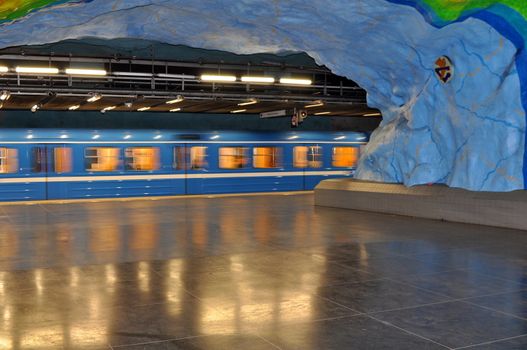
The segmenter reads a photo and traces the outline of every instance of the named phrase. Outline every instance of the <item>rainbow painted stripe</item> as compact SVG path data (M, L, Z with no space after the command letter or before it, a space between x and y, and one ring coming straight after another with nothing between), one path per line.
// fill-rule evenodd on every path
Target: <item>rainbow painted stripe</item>
M88 2L92 0L57 0L0 0L0 23L13 21L24 17L31 13L44 8L48 7L62 4L67 3L73 3Z
M517 12L525 18L527 17L527 3L523 0L418 0L414 2L429 10L428 12L434 16L436 21L440 20L448 22L455 21L461 18L467 17L471 14L484 10L492 11L492 6L505 6Z

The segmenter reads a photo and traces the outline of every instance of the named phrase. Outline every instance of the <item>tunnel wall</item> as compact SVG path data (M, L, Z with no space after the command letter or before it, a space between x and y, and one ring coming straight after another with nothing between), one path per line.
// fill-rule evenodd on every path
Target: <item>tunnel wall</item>
M241 54L264 52L304 51L337 74L347 76L367 90L369 106L381 109L384 118L361 157L357 178L410 185L437 183L479 191L508 191L525 188L525 138L527 95L525 91L527 62L524 47L527 30L525 20L526 6L510 0L421 0L324 0L308 2L298 0L278 1L256 0L209 0L195 1L131 0L125 1L92 0L84 1L39 2L47 6L36 9L26 8L31 15L17 18L14 6L10 17L6 16L0 36L0 46L48 43L68 39L91 37L104 38L140 38L209 49L218 49ZM453 79L444 85L434 74L434 62L443 54L451 58L455 69Z

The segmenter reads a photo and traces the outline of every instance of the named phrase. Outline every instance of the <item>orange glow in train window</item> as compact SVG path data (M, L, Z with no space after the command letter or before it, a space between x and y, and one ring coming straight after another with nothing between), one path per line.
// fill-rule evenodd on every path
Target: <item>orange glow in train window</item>
M333 156L332 165L335 167L352 167L356 166L359 154L359 149L356 147L333 147Z
M221 147L219 150L219 168L224 169L237 169L246 167L248 165L247 148L243 147Z
M254 168L277 168L281 166L281 159L282 149L279 147L253 147L253 164Z
M112 171L117 171L119 164L119 148L113 147L94 147L90 148L86 148L85 152L86 170L95 172Z
M294 147L293 152L293 163L295 168L322 168L322 147L315 145L313 146L298 146Z
M208 166L207 159L207 147L201 146L195 146L190 148L190 157L191 169L196 170L203 169Z
M57 173L68 173L72 171L72 149L69 147L58 147L54 149L54 171Z
M0 148L0 173L6 174L7 173L16 173L18 170L18 150L9 148Z
M159 148L155 147L131 147L125 149L126 167L127 170L142 171L151 171L159 169L160 165L159 156Z

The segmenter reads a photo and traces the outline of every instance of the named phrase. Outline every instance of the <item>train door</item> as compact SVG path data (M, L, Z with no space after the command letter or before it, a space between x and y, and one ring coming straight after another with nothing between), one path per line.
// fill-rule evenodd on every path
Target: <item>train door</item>
M204 144L186 144L186 179L187 177L186 186L186 194L203 194L206 178L209 173L210 166L209 161L210 151L208 146Z
M169 147L172 147L172 167L171 172L175 172L174 178L172 181L171 189L168 194L179 195L187 193L186 174L187 165L186 148L184 144L174 144ZM162 163L165 164L169 164L168 161L163 160Z
M42 144L33 146L30 150L31 168L32 174L40 174L46 179L45 184L45 199L60 199L67 198L67 183L63 180L66 175L72 172L73 163L71 146L63 144Z

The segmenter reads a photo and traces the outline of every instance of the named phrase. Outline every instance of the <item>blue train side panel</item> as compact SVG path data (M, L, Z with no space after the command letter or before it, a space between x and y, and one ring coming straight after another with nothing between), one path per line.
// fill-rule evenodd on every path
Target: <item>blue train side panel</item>
M239 193L311 190L322 180L335 177L353 176L354 167L334 167L331 160L331 153L334 146L344 146L359 147L367 142L368 135L362 133L344 132L339 133L313 132L258 133L246 132L224 132L162 131L142 130L130 132L121 130L107 130L103 131L81 130L0 130L0 201L90 198L108 198L197 194ZM104 172L87 170L85 153L87 147L111 147L119 149L119 165L111 171ZM137 171L125 166L125 150L132 147L155 148L159 151L159 166L149 171ZM298 168L293 157L295 147L313 145L323 149L323 164L313 168ZM252 151L255 147L274 147L280 149L282 153L280 164L273 168L254 168ZM219 153L221 147L241 147L248 150L246 164L235 169L221 169ZM205 147L208 164L200 169L191 169L189 152L194 147ZM57 161L55 151L62 148L68 149L71 154L71 168L59 170L54 166ZM14 158L17 162L16 167L7 167ZM8 149L9 159L2 156Z

